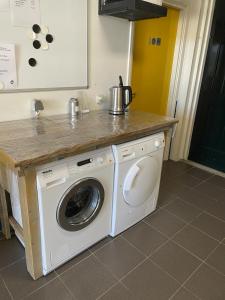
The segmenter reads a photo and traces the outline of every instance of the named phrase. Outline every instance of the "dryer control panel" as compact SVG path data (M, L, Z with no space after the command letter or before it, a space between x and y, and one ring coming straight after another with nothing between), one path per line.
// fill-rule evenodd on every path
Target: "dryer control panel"
M117 162L122 162L127 161L147 155L154 152L159 150L165 147L165 140L164 135L165 134L162 133L154 135L148 137L137 140L120 145L113 146L113 150L116 163Z

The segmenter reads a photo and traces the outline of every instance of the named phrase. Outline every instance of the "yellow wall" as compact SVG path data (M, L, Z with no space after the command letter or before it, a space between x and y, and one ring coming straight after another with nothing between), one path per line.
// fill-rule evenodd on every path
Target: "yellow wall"
M164 18L145 20L136 22L135 27L134 56L132 78L132 85L133 91L136 95L133 101L132 108L134 110L139 110L151 112L163 115L165 115L167 110L168 97L171 74L173 59L176 36L179 17L179 11L169 8L168 11L168 16ZM150 45L149 40L154 37L161 37L161 46Z

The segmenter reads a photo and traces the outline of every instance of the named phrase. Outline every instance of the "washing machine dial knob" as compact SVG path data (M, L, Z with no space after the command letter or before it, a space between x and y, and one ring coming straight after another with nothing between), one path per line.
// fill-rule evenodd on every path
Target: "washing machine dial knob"
M160 141L156 140L154 143L155 147L158 148L160 147Z

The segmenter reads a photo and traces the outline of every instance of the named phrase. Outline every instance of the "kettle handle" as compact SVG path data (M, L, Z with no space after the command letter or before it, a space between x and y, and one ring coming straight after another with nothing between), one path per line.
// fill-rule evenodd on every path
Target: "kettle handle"
M132 92L132 88L129 86L125 86L123 87L124 99L127 97L125 97L126 93L127 90L129 94L127 95L129 95L129 99L128 103L125 103L124 101L124 108L126 109L132 102L133 96Z

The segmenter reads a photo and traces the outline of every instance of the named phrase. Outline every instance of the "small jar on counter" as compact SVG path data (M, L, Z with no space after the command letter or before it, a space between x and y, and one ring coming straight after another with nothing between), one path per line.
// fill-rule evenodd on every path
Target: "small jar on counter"
M76 98L71 98L69 101L69 110L71 117L77 117L79 115L80 111L79 104L79 100Z

